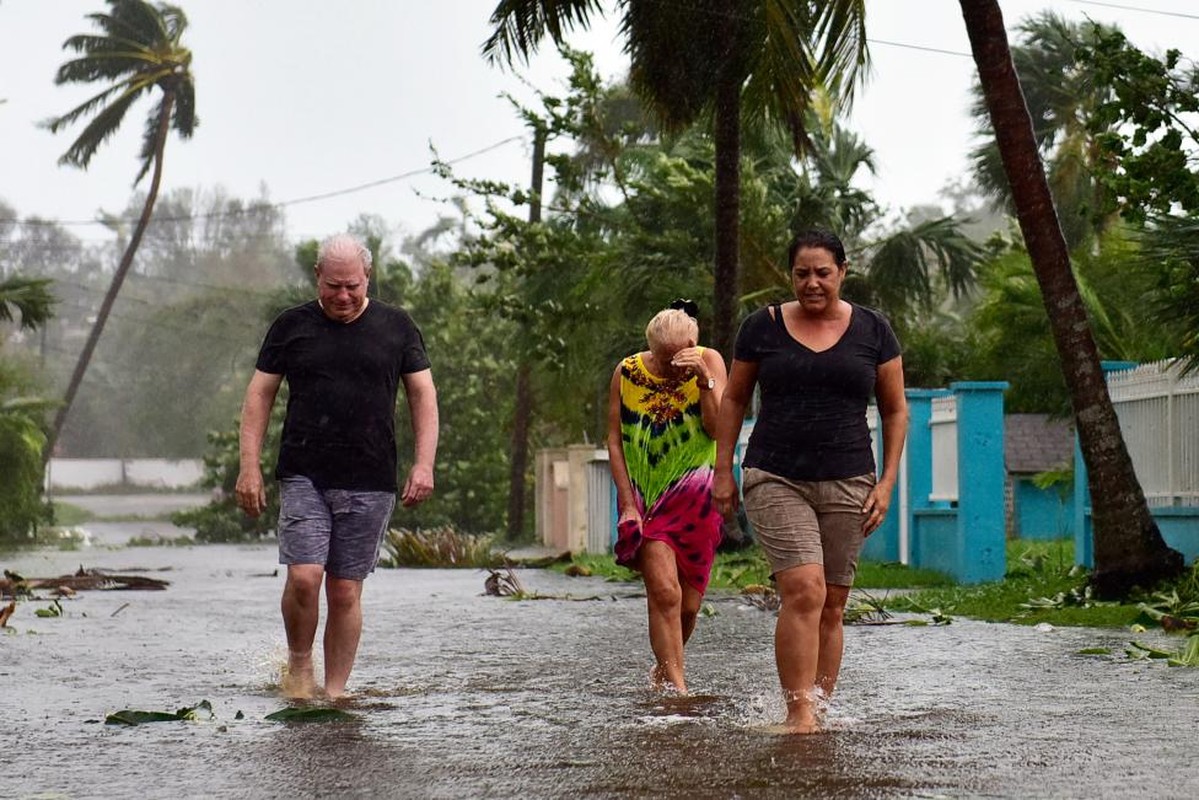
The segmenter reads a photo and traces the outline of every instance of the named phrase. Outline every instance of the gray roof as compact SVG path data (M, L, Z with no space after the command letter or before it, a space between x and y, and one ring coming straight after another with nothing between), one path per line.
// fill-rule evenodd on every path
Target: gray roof
M1004 448L1006 469L1010 473L1036 473L1070 466L1073 462L1074 434L1072 422L1066 419L1056 418L1043 414L1007 414L1005 418Z

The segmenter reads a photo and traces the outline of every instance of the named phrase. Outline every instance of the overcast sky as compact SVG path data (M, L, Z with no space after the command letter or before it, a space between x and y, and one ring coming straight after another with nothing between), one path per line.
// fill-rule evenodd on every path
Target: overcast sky
M445 211L435 198L447 195L447 186L427 174L431 144L448 160L486 151L456 165L460 175L527 182L530 142L502 93L532 97L521 78L546 91L560 91L567 69L555 53L542 54L518 74L489 66L479 54L494 0L178 0L188 15L200 123L193 140L168 142L164 188L221 186L235 197L256 198L264 185L272 202L285 203L290 237L319 237L344 228L361 213L377 214L401 232L417 232ZM118 212L128 201L147 104L135 106L119 137L107 142L86 172L56 164L79 128L54 136L35 123L67 110L87 96L86 88L53 86L54 71L67 56L60 46L69 35L91 31L85 15L107 7L99 0L0 0L0 125L0 197L20 213L65 221L84 241L103 238L103 229L89 223L100 209ZM875 150L880 171L869 187L893 210L932 201L945 183L964 174L973 131L968 112L973 66L957 0L868 0L868 27L873 63L872 77L860 94L849 125ZM1010 32L1019 21L1046 8L1068 17L1119 24L1137 45L1155 52L1173 46L1199 58L1199 0L1000 0ZM598 69L607 77L618 77L626 68L614 19L572 42L596 53Z

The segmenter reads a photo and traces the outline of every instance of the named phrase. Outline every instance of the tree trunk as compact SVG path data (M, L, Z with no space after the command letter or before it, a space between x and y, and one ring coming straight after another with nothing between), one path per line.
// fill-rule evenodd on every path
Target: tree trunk
M1148 587L1162 578L1179 575L1183 567L1182 555L1166 545L1148 508L1128 454L1108 392L1097 350L1035 142L1031 120L1013 64L998 0L959 0L1020 226L1045 304L1071 399L1092 498L1095 567L1091 582L1101 597L1124 597L1133 586Z
M509 491L506 535L509 541L515 541L523 535L527 495L527 477L529 458L529 429L535 403L532 388L532 378L530 366L527 359L517 368L510 457ZM541 221L541 193L543 186L544 160L547 131L539 125L534 132L534 144L529 215L529 223L535 224ZM526 330L524 338L529 338Z
M724 48L722 59L724 64L720 72L716 89L714 130L715 150L715 256L714 264L712 344L728 362L732 358L740 296L739 237L740 187L740 121L742 80L736 50L738 16L730 13L721 18L721 32Z
M174 91L165 91L162 101L162 112L156 137L153 174L147 196L137 224L115 272L110 286L103 300L92 328L81 352L69 382L62 402L55 416L42 456L43 470L51 457L59 440L69 413L118 294L129 271L152 214L161 182L165 144L168 136L171 114L175 99Z

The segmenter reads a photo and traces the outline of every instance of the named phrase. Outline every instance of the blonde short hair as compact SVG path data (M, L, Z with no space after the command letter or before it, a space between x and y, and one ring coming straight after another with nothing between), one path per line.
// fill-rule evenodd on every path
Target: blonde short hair
M698 323L684 311L679 309L666 309L657 313L649 322L646 329L646 339L650 349L668 347L672 345L685 346L688 341L694 343L698 341Z

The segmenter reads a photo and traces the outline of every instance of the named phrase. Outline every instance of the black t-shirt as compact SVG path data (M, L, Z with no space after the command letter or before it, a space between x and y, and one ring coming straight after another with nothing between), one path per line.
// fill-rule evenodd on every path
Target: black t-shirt
M261 372L284 375L289 385L289 398L275 477L304 476L321 489L330 488L394 492L398 489L394 416L400 376L430 368L420 331L405 311L372 299L359 318L348 324L328 319L315 300L284 311L270 326L255 366Z
M757 363L760 407L743 461L744 467L755 467L792 480L803 481L838 480L874 472L875 465L865 411L875 385L878 366L900 355L899 342L883 314L853 303L849 326L839 341L829 349L816 353L799 342L786 330L779 306L754 312L742 324L735 345L735 359Z

